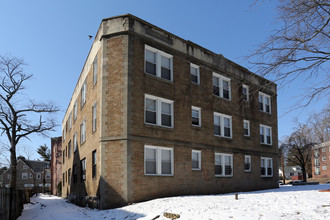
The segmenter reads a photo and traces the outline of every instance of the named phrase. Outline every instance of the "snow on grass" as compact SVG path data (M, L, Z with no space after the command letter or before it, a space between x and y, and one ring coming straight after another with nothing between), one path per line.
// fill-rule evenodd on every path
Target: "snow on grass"
M326 189L330 189L330 184L321 184L323 185L300 186L282 186L276 189L239 193L237 201L234 194L198 196L185 196L164 198L143 202L120 208L107 210L99 210L79 207L70 203L66 200L55 196L43 195L31 198L31 203L24 205L24 209L22 215L18 220L38 220L51 219L58 220L109 219L114 220L119 219L146 219L150 220L159 215L161 216L156 220L167 219L163 215L164 212L179 214L181 219L197 219L201 220L214 219L261 219L286 219L304 219L308 220L313 219L330 219L330 192L318 192L318 190Z

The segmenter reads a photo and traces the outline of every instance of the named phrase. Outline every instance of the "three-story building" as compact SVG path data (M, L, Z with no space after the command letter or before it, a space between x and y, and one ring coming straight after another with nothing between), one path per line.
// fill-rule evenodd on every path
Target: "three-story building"
M81 73L62 123L63 131L63 167L63 196L80 203L88 203L101 209L119 206L129 203L167 196L195 194L209 194L272 188L278 187L277 96L275 84L253 73L222 56L172 34L132 15L128 14L120 16L103 19Z

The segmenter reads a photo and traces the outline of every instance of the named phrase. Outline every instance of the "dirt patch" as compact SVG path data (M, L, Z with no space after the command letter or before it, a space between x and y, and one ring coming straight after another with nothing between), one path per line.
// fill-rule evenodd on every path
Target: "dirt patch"
M318 190L318 192L330 192L330 189L326 189L324 190Z

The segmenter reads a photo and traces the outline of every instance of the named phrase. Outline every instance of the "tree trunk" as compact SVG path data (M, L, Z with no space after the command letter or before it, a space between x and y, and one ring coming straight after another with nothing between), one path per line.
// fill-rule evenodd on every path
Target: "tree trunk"
M17 169L16 171L17 166L16 151L16 147L14 143L11 143L10 154L10 159L11 157L10 163L11 161L10 170L11 168L10 175L10 206L9 213L10 219L16 219L16 178Z
M305 167L302 167L303 181L306 182L307 182L306 170Z

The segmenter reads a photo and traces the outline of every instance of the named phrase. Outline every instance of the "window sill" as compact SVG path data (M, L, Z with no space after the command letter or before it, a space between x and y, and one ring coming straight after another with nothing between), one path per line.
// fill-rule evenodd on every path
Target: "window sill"
M170 84L174 84L173 81L174 80L170 80L159 77L160 76L150 74L145 72L145 76L151 77L151 78L162 81L163 82L169 83ZM172 78L174 77L172 76L171 76Z
M270 115L271 115L271 112L266 112L259 109L259 113L260 112Z
M192 124L193 129L194 128L201 129L201 125L194 125Z
M260 142L261 145L272 146L272 144L262 143Z
M251 170L245 170L245 173L251 173Z
M166 174L168 175L162 174L144 174L145 176L156 177L172 177L175 175L173 174Z
M190 81L192 85L200 86L200 82L196 83L197 82Z
M154 127L166 129L173 130L174 128L174 126L171 127L154 124L148 123L145 122L144 125L148 127Z
M260 176L263 178L270 178L274 176L272 176Z
M229 176L229 178L234 176L233 175L215 175L215 177L219 178L217 177L221 177L228 178Z
M232 139L232 137L221 136L219 135L214 134L215 137L225 138L228 139Z
M201 168L197 169L196 167L196 169L192 169L192 171L201 171Z
M231 98L229 99L218 96L214 94L211 94L218 99L223 100L230 102L231 102Z

